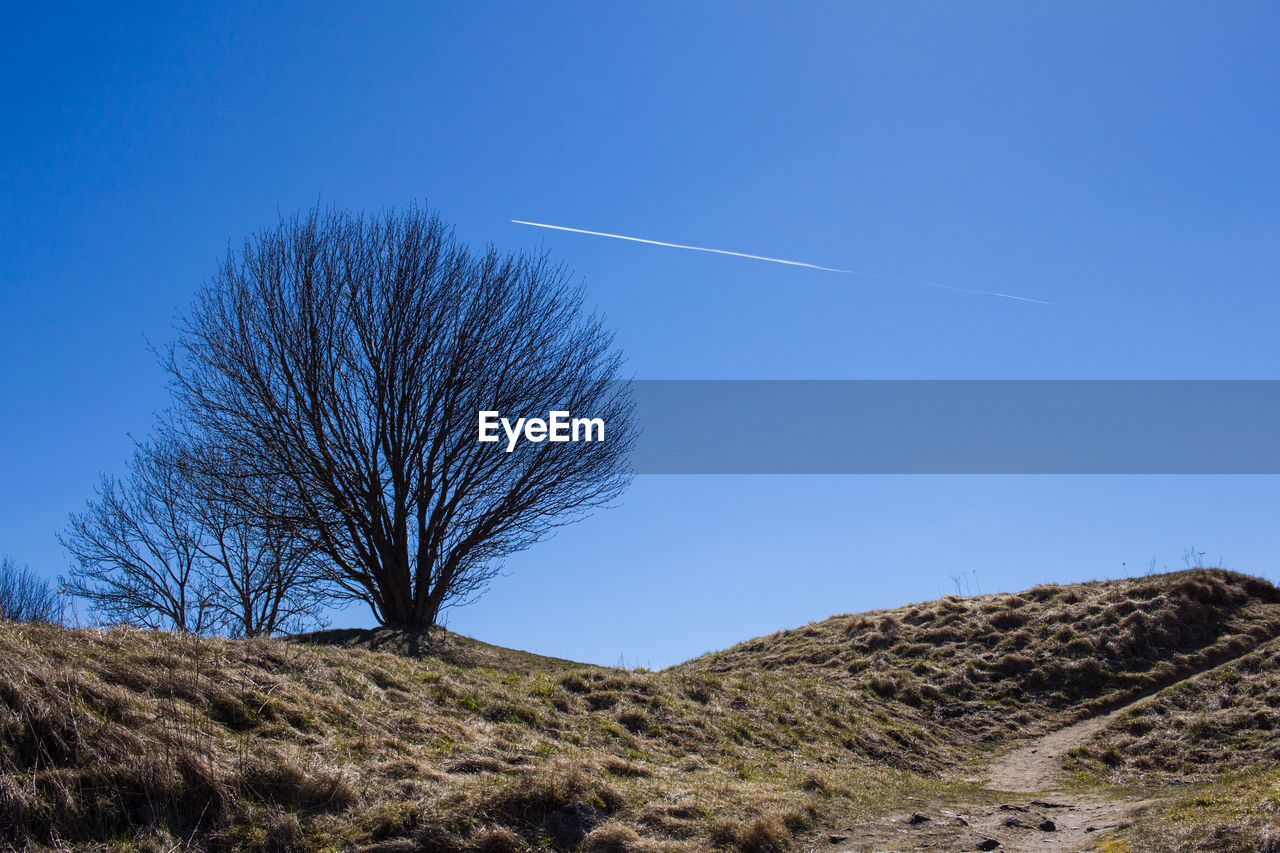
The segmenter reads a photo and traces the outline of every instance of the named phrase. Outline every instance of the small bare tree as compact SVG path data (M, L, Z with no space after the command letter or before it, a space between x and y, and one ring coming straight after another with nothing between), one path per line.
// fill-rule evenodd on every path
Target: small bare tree
M211 591L208 603L220 628L235 637L254 637L318 627L325 622L322 615L329 597L319 553L291 530L271 524L268 508L284 498L273 483L259 481L226 459L218 459L211 448L199 446L194 451L172 431L166 433L165 445L170 449L170 464L181 465L187 490L185 503L201 534L197 544L202 560L202 569Z
M205 562L205 573L212 591L208 603L219 626L234 637L256 637L317 627L321 624L325 598L313 550L287 530L262 525L257 519L243 517L232 508L213 507L203 531L207 537L200 546Z
M201 633L222 630L234 636L265 636L284 629L314 626L324 605L324 589L314 569L313 550L288 531L263 525L261 515L250 513L251 501L228 495L228 488L248 491L254 483L228 475L226 464L212 464L206 451L183 444L173 430L136 450L126 482L105 477L86 513L75 515L60 540L77 562L66 585L68 592L86 598L107 621ZM213 469L224 475L215 481L206 474Z
M57 595L48 582L38 576L28 567L19 568L12 558L6 555L0 561L0 620L23 622L60 622L62 614Z
M331 579L347 595L367 602L381 623L421 630L434 625L442 608L478 594L499 569L504 557L534 543L552 529L614 499L630 480L625 458L634 434L631 402L625 384L616 382L620 359L599 319L583 312L581 290L543 256L472 253L432 214L414 208L368 220L343 213L312 211L257 234L228 257L199 295L169 358L177 404L198 434L258 481L279 484L282 498L270 509L271 528L293 530L326 559ZM606 440L588 443L524 442L513 448L477 441L478 413L484 409L537 417L555 409L605 421Z
M213 613L210 604L212 591L198 567L201 557L199 528L185 506L186 486L180 468L170 464L150 447L136 450L126 481L104 475L85 512L72 515L67 529L58 539L76 561L65 584L67 591L88 600L107 621L200 633L211 628Z

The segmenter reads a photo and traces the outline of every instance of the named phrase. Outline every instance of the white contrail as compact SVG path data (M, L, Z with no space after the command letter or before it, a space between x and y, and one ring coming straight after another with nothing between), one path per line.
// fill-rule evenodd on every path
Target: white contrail
M600 236L666 247L684 249L732 256L802 267L824 271L852 274L858 274L850 270L829 267L803 262L768 257L719 249L694 246L582 229L513 219L513 223L595 236Z
M1057 305L1057 303L995 291L969 289L927 280L830 267L804 262L776 258L720 249L689 245L551 224L511 219L512 223L535 227L616 239L658 246L718 254L856 276L919 284L967 294L992 296L1024 302L1047 305Z

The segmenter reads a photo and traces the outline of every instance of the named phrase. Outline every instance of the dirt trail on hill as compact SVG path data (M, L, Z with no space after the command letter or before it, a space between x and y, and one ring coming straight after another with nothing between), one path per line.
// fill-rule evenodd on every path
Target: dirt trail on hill
M1060 780L1060 760L1066 752L1085 742L1115 717L1132 706L1132 702L1120 708L1049 733L999 758L984 768L980 776L990 790L1015 794L1004 802L954 803L913 798L906 810L882 817L868 824L829 833L814 849L834 853L995 850L1007 853L1072 853L1095 850L1111 831L1129 824L1151 800L1072 791L1050 791Z
M1072 853L1095 850L1111 831L1130 823L1151 800L1072 791L1050 791L1060 780L1060 759L1068 751L1081 744L1146 695L1108 713L1093 717L1044 735L988 764L974 781L983 781L989 790L1016 795L1001 803L952 803L912 798L907 810L884 816L871 823L834 832L821 839L815 850L836 853L993 850L1008 853Z
M906 810L887 815L865 825L833 831L820 839L814 849L823 853L992 850L1007 853L1073 853L1096 850L1111 830L1130 824L1154 800L1116 794L1053 790L1063 783L1061 761L1069 751L1084 744L1121 714L1163 690L1188 681L1251 651L1253 647L1234 657L1216 660L1175 680L1152 687L1110 711L1077 722L1038 737L988 763L969 779L981 783L991 791L1015 795L1003 803L950 803L912 798Z
M1058 783L1061 772L1061 760L1071 750L1084 744L1117 717L1148 697L1143 697L1110 712L1086 719L1050 733L996 759L985 769L986 785L994 790L1023 793L1033 793L1048 790Z
M1147 802L1132 798L1110 799L1098 796L1053 795L1042 799L1018 799L999 804L938 806L919 800L917 810L888 815L871 824L834 832L822 839L815 850L824 853L889 853L893 851L958 851L993 850L999 853L1074 853L1094 850L1115 829L1130 822Z
M1082 720L1039 737L993 760L986 768L984 774L973 780L983 782L993 790L1022 793L1032 793L1049 789L1060 781L1062 758L1071 750L1086 743L1119 716L1160 692L1193 680L1204 673L1225 665L1256 650L1263 643L1257 643L1236 654L1216 658L1180 677L1157 684L1128 699L1111 710Z

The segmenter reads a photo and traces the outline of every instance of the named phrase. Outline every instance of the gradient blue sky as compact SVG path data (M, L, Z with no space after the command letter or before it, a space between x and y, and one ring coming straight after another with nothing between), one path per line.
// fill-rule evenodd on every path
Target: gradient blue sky
M321 202L362 210L426 200L471 241L509 248L545 246L582 276L640 378L1276 378L1280 275L1280 9L1265 3L1062 3L650 4L548 3L230 5L182 10L175 5L14 6L0 37L0 247L0 550L53 576L67 567L53 534L89 494L100 472L116 472L164 399L163 378L144 342L168 340L173 320L228 246L277 216ZM513 559L486 599L450 614L450 627L499 643L585 660L661 666L762 633L830 615L933 597L952 588L949 574L975 568L984 592L1144 571L1149 557L1173 568L1191 544L1236 568L1273 577L1280 548L1278 482L1270 477L641 477L618 506ZM1061 303L1054 307L521 227L514 217L1008 292ZM352 609L336 623L368 624L367 614Z

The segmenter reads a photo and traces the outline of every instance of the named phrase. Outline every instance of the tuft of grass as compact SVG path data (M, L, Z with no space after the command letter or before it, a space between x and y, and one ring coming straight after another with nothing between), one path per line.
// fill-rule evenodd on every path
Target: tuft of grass
M641 848L641 838L633 829L623 824L611 823L599 827L592 831L583 841L580 848L581 853L630 853Z
M492 827L482 830L475 838L471 846L475 853L516 853L528 848L520 837L510 830L502 827Z
M736 834L735 840L738 848L743 853L783 853L791 847L792 840L791 833L785 825L773 816L760 816L740 827Z

